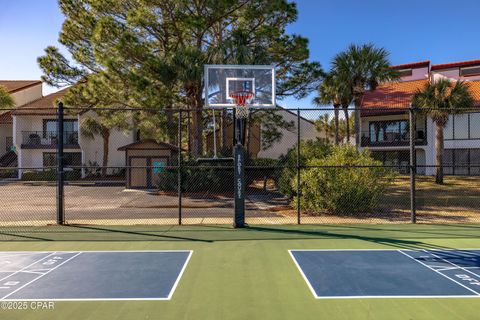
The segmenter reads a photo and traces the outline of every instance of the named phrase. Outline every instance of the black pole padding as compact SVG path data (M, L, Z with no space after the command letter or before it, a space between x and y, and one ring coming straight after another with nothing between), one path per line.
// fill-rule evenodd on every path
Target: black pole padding
M301 120L300 113L300 109L297 109L297 157L296 161L297 179L297 224L301 224L301 174L300 169L301 143L301 131L300 126Z
M411 105L409 112L410 139L410 196L411 218L411 223L416 223L416 163L416 152L415 148L416 132L416 121L415 106Z
M240 143L236 143L234 150L234 225L233 223L234 228L241 228L245 227L245 178L244 165L245 155L243 147Z
M177 170L178 178L177 176L178 208L178 225L182 225L182 147L181 149L182 143L182 112L180 109L178 117L178 165Z
M65 224L65 219L64 196L64 106L62 102L58 102L57 121L57 198L57 224L61 225Z

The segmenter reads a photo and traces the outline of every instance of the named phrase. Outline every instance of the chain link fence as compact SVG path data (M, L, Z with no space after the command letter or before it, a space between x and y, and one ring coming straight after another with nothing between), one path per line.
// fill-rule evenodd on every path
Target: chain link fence
M441 168L436 163L436 139L434 123L419 111L393 108L362 111L359 126L355 125L355 110L323 108L309 109L280 109L273 110L256 110L251 113L245 132L245 148L248 154L245 166L245 218L247 224L336 224L371 223L480 223L480 118L475 110L460 116L452 116L444 130L445 136ZM0 225L5 232L20 230L24 227L54 226L59 223L82 226L210 224L232 224L234 212L234 169L232 155L234 130L233 112L229 110L194 112L190 110L110 110L107 116L130 119L123 127L108 127L109 121L103 121L106 113L80 112L66 109L63 134L51 128L59 122L58 117L15 118L17 128L25 128L25 122L30 121L27 131L13 132L11 137L0 137L11 141L10 148L0 155ZM58 162L59 139L63 144L63 174ZM444 174L444 184L435 183L437 168Z

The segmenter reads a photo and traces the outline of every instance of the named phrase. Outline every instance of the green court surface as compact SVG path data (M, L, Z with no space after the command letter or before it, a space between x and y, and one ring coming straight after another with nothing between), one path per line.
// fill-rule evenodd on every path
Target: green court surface
M254 226L244 229L233 229L229 226L185 226L163 227L142 226L126 227L71 226L67 227L0 229L0 251L77 251L194 250L191 258L171 300L163 301L56 301L53 310L0 310L0 319L93 319L313 319L450 319L479 319L480 298L411 298L315 299L288 253L289 249L455 249L480 248L480 225L419 225L350 225Z

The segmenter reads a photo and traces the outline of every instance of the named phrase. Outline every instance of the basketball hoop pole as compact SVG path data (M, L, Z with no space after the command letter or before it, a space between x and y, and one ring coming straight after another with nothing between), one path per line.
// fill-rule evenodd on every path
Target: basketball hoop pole
M213 65L205 64L204 69L204 86L205 108L233 108L234 113L233 118L234 133L232 138L233 142L234 178L234 218L233 224L235 228L245 227L245 192L246 188L245 183L245 161L246 155L245 144L249 114L252 109L261 108L276 108L275 98L276 94L275 65ZM216 135L214 130L214 160L216 160L215 155L218 151L216 147ZM214 114L214 128L216 120Z
M245 108L247 101L253 97L253 93L244 91L243 92L232 93L232 97L235 101L237 107L234 111L235 125L235 133L234 162L234 195L235 199L234 204L234 228L241 228L245 227L245 151L243 146L244 142L244 134L246 123L246 118L248 115L248 109L241 110L244 112L237 112L239 108Z
M241 228L245 227L245 188L244 181L245 183L244 160L244 150L242 144L238 141L234 149L234 186L235 194L234 209L235 213L234 220L234 228ZM238 126L238 121L242 121L242 119L236 119Z

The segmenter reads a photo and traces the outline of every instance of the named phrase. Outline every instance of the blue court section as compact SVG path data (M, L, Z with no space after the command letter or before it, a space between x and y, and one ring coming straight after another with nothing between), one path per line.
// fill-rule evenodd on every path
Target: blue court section
M129 299L140 300L154 299L163 300L170 299L191 255L191 251L106 251L98 252L90 251L88 252L0 252L0 300L105 300Z
M291 255L294 261L310 289L316 298L356 298L379 297L480 297L480 250L337 250L290 250Z

